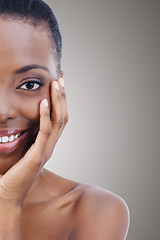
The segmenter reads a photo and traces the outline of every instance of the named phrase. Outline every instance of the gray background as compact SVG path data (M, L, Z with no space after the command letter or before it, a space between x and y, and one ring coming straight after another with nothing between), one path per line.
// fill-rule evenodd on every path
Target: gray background
M160 82L159 78L160 68L160 54L159 50L160 36L159 32L160 12L160 2L155 0L105 0L86 0L82 1L74 0L47 0L58 19L63 38L63 56L62 67L64 71L69 113L70 118L67 126L55 149L52 159L47 163L46 167L56 173L65 177L76 181L94 184L107 189L121 196L128 204L131 215L131 222L127 240L160 240L160 234L160 192L159 188L160 150Z

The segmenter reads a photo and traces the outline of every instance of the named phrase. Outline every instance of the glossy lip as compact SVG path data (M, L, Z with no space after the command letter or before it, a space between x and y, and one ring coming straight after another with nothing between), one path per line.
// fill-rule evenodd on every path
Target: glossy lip
M2 132L3 132L3 135L2 136L16 135L17 133L23 132L19 137L13 141L11 142L4 143L0 143L0 154L9 153L14 151L22 142L24 138L25 138L29 131L29 129L25 130L24 133L23 131L15 130L11 130L13 131L8 130L0 131L0 137ZM8 131L9 134L5 135Z
M18 135L16 134L20 133L24 131L27 131L25 130L15 130L9 129L11 130L0 130L0 137L6 136L10 137L8 136L14 135Z

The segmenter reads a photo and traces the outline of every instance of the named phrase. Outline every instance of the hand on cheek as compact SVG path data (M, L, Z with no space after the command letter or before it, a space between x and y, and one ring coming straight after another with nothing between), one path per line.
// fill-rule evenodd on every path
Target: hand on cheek
M21 205L24 199L26 194L33 182L37 175L41 170L44 165L48 160L51 156L54 149L55 145L61 134L68 120L67 106L64 86L63 79L58 78L58 81L53 81L51 85L51 100L52 112L50 117L50 111L47 99L43 99L40 104L40 124L38 134L34 143L29 149L21 160L18 162L7 172L3 176L0 180L0 198L10 201L13 201L13 203L17 204L17 202Z

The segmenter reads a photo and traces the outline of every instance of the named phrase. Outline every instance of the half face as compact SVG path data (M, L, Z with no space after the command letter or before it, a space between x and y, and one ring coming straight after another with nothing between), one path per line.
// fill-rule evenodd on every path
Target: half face
M24 156L25 153L34 142L39 128L39 108L41 99L47 98L50 106L50 85L52 81L57 79L56 65L57 65L56 61L51 50L51 44L47 32L38 29L19 21L15 21L1 20L0 18L0 174L3 174L20 159Z

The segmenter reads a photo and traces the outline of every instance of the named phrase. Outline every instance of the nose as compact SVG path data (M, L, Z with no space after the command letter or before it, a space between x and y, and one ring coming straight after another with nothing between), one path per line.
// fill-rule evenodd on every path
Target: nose
M6 92L2 91L0 91L0 124L4 122L5 122L10 119L14 119L16 118L18 113L13 99L12 96L9 96L10 94Z

